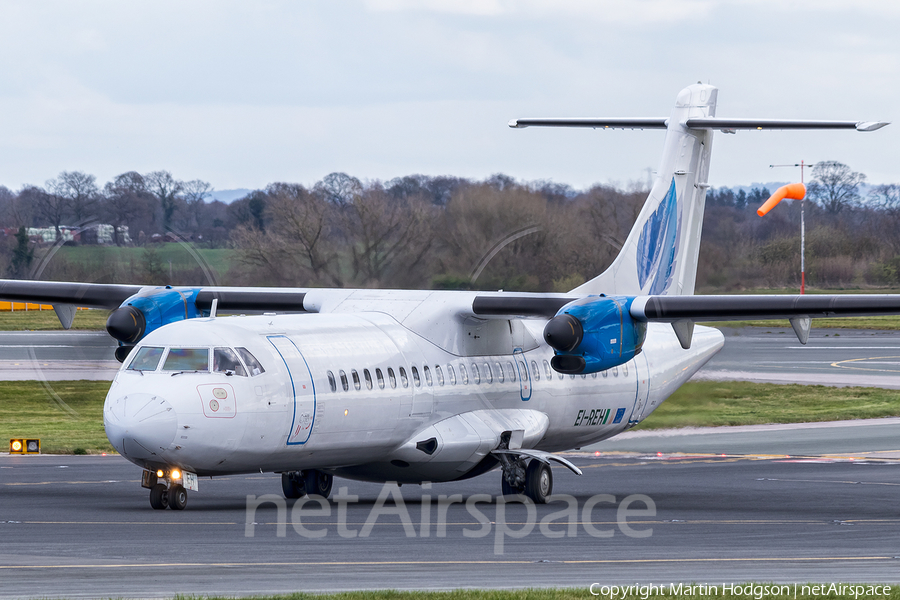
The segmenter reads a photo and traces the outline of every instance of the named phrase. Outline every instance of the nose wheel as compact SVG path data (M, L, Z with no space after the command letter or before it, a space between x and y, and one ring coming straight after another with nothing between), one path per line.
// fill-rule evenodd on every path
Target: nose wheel
M155 510L164 510L167 508L174 510L184 510L187 505L188 496L187 491L182 485L176 484L168 488L164 484L158 483L150 489L150 505Z

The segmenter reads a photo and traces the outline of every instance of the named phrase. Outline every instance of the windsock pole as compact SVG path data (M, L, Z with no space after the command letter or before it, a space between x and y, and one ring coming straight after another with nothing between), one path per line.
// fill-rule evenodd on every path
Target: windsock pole
M778 189L757 212L759 216L763 216L782 199L787 198L800 200L801 210L801 286L800 293L805 295L805 202L804 204L805 193L804 170L807 165L802 159L800 163L780 165L770 165L770 168L779 167L800 167L801 175L801 184L790 184ZM787 192L776 199L780 192L789 188L796 188L792 190L796 195L790 195ZM799 197L795 197L798 192L800 187L803 190Z

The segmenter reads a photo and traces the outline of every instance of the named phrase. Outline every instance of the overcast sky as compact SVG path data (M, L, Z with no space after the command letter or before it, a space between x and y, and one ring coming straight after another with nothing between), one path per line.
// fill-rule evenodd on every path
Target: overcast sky
M121 172L166 169L179 179L204 179L218 189L261 187L276 180L311 184L334 170L381 181L412 173L482 178L499 171L524 180L548 179L582 188L597 182L629 185L657 167L664 135L661 131L511 130L505 125L510 118L530 116L668 116L679 89L698 80L719 86L718 116L898 121L879 132L743 132L715 136L710 181L715 186L789 180L799 173L769 169L769 164L837 159L868 175L872 183L900 182L900 2L865 0L738 1L696 0L445 0L138 2L5 0L0 6L0 185L41 184L65 169L94 173L101 184Z

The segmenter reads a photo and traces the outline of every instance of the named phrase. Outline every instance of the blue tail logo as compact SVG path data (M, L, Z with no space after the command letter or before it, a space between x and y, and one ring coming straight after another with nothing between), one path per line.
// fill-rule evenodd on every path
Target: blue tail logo
M637 273L640 287L643 291L648 280L652 277L652 283L646 293L653 295L665 294L671 284L679 242L679 223L680 217L674 178L669 190L657 209L643 226L637 248Z

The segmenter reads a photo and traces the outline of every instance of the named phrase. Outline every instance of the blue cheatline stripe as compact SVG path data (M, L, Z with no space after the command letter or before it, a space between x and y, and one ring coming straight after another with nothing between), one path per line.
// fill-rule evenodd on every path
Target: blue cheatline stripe
M277 336L267 336L267 338L279 354L284 363L290 378L294 402L291 427L286 441L286 445L303 445L308 441L313 429L315 419L317 400L315 385L307 361L293 341L289 337L282 335ZM284 356L278 347L272 340L276 338L282 338L288 341L295 349L300 357L303 361L309 375L309 379L313 397L313 404L312 417L310 423L309 432L305 440L301 442L291 442L290 439L293 433L297 414L297 410L296 389L292 372Z

